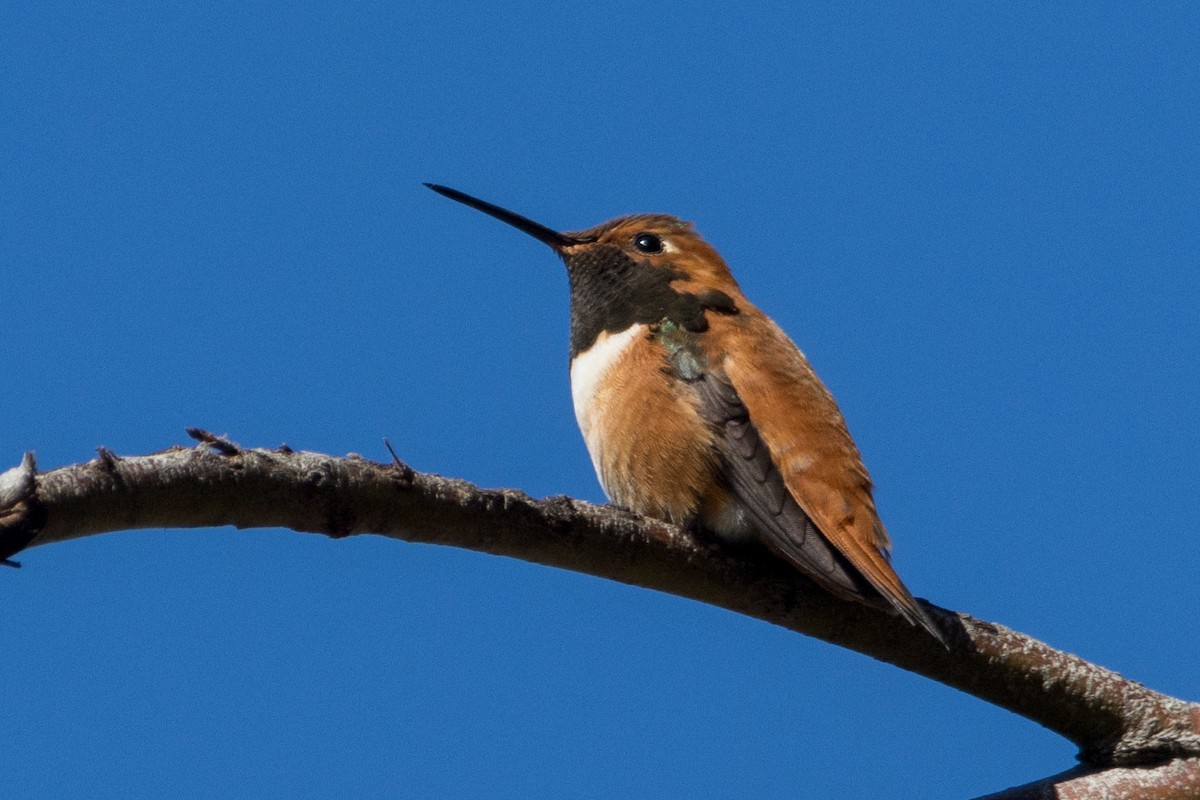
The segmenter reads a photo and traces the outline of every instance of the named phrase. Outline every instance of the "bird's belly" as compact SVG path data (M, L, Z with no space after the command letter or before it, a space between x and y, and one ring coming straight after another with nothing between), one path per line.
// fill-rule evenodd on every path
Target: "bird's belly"
M570 369L571 389L575 415L600 480L604 484L599 457L602 450L600 418L603 414L602 403L613 394L611 384L620 374L619 366L639 339L644 339L648 327L638 323L617 334L602 333L595 343L586 351L577 355L572 361Z
M684 382L669 376L663 348L650 337L647 326L639 323L617 334L603 334L591 348L572 359L571 382L575 414L600 482L610 500L637 512L681 524L690 523L698 513L701 498L709 492L716 477L716 455L709 426L697 412L694 391Z

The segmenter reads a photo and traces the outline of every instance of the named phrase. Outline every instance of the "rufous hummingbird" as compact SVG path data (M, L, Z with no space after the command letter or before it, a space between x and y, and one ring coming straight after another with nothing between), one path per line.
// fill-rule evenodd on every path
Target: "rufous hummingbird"
M558 232L518 214L445 186L426 184L430 189L509 224L548 245L565 261L570 287L570 378L575 414L602 487L613 502L644 515L703 530L730 541L757 538L803 574L837 596L875 606L888 606L944 643L939 628L903 584L889 562L890 541L875 507L870 478L837 404L795 344L770 318L747 300L720 255L683 220L660 213L624 216L579 232Z

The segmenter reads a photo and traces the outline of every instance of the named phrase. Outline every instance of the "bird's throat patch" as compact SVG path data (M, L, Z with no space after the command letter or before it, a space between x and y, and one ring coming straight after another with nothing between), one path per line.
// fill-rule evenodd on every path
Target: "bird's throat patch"
M572 359L592 346L603 333L618 334L636 325L656 325L669 323L679 330L700 334L709 328L704 310L711 308L722 313L737 313L731 299L720 291L706 291L700 296L672 288L671 282L687 277L670 265L656 266L647 261L633 259L617 245L596 245L565 256L571 291L571 325L570 354Z

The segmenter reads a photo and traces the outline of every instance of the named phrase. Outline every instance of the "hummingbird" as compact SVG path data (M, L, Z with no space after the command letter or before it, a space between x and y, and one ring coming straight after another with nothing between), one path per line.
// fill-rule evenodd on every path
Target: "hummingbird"
M945 637L889 564L890 540L873 502L873 484L837 404L803 354L776 323L747 300L721 256L686 221L664 214L629 214L582 231L560 232L506 209L445 186L426 183L431 190L505 222L549 246L565 263L570 285L570 382L575 415L600 483L612 502L641 514L702 531L726 541L759 541L805 576L837 597L891 610L945 644Z

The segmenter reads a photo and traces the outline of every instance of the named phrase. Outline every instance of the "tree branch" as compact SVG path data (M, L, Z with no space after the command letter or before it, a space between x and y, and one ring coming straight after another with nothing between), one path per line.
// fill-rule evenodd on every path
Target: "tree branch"
M1081 767L1035 782L978 798L975 800L1106 800L1110 798L1135 798L1139 800L1186 800L1200 796L1200 759L1172 759L1157 766L1137 767L1116 767L1100 770Z
M120 458L103 448L93 461L38 474L32 455L0 476L0 559L26 548L124 529L235 526L239 528L278 527L339 537L370 533L408 541L448 545L569 569L710 603L869 655L961 690L1026 717L1075 742L1088 773L1074 772L992 796L1009 800L1046 796L1047 786L1083 787L1083 781L1159 778L1194 791L1200 778L1200 706L1164 695L1007 628L926 604L951 645L948 649L886 612L831 597L764 552L731 549L656 520L559 496L539 501L513 490L484 490L459 480L418 473L396 460L390 465L290 450L243 449L226 439L193 429L188 432L203 444L194 448L175 447L153 455ZM1152 794L1142 791L1142 797L1189 797L1195 794Z

